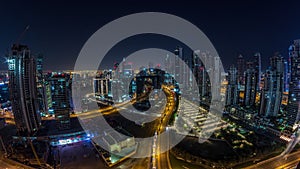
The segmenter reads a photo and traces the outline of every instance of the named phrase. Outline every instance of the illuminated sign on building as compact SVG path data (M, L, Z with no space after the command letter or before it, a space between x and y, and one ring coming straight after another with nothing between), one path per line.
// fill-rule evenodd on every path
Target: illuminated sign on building
M15 70L15 59L8 59L7 61L8 65L8 69L11 70Z

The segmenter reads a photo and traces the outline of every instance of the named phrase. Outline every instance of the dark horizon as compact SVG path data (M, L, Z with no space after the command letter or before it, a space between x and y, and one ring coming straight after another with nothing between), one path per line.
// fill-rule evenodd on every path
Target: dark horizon
M262 55L262 67L265 68L269 66L269 58L276 52L280 52L283 57L288 58L288 48L294 39L300 38L300 24L296 23L300 15L298 8L300 2L287 3L281 1L251 3L251 1L209 1L198 3L194 2L168 1L161 2L157 1L153 1L139 2L134 0L123 2L87 2L83 3L75 2L70 3L57 1L45 2L41 2L29 1L25 2L17 0L0 4L1 13L0 17L3 25L0 29L1 36L0 43L0 56L4 57L12 44L15 43L28 24L30 26L29 30L25 33L20 42L22 44L28 45L32 52L36 54L42 53L45 57L44 66L44 70L72 70L81 48L91 35L105 24L113 20L126 15L139 12L163 12L173 14L183 18L198 26L209 38L217 50L226 69L233 63L236 63L236 58L241 53L247 60L251 60L254 53L259 51ZM124 57L136 49L140 49L146 47L162 47L172 51L178 45L178 41L173 44L164 44L161 42L171 42L168 40L162 40L157 44L158 37L151 38L147 37L149 40L138 38L134 41L124 41L131 42L124 45L118 45L117 51L112 51L110 56L119 57ZM6 70L8 66L4 63L0 65L0 70ZM108 59L107 64L114 62ZM135 49L128 50L128 46ZM4 62L4 58L0 60ZM111 65L104 65L108 67Z

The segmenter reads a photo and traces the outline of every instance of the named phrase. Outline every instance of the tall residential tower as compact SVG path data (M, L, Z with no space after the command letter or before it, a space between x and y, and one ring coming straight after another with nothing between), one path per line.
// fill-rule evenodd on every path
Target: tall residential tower
M70 113L71 109L70 102L70 78L68 74L62 73L54 73L50 79L49 78L49 83L51 87L51 92L52 108L54 112L56 118L57 124L58 129L61 130L69 129L70 127Z
M295 123L299 122L300 116L300 39L294 41L294 43L290 46L289 51L289 58L290 64L289 62L290 68L290 75L289 94L288 103L287 107L288 119L288 124L292 127Z
M9 78L10 98L11 96L12 109L14 114L14 118L19 135L25 135L27 136L33 134L39 127L41 122L40 120L40 116L37 105L37 96L36 73L36 68L35 59L33 58L29 49L27 46L19 45L14 44L12 48L10 55L7 61L8 65Z
M238 104L238 81L237 70L234 65L232 65L229 70L228 73L228 84L226 94L226 105L234 105Z
M276 117L280 109L281 104L282 100L282 96L284 88L284 81L283 77L284 71L284 59L277 53L276 52L275 56L270 58L271 65L269 69L267 71L264 78L264 87L262 91L261 97L261 101L260 114L269 117Z

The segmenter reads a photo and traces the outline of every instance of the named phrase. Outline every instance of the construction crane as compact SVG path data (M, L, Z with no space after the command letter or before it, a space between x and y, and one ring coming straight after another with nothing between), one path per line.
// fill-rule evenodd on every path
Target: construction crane
M29 143L32 150L39 166L42 168L44 168L41 163L36 151L31 139L29 139ZM30 26L31 25L27 25L26 27L20 35L15 43L15 45L19 45L19 43L22 39L27 31L29 30Z
M16 41L13 45L14 46L19 46L19 42L20 42L27 31L29 30L30 26L31 25L27 25ZM4 56L5 62L7 62L9 55L8 57L9 49L8 47L6 53L7 51L7 53L5 57Z
M15 43L17 46L22 39L26 32L29 30L30 26L31 25L27 25L26 27L20 35L16 41Z

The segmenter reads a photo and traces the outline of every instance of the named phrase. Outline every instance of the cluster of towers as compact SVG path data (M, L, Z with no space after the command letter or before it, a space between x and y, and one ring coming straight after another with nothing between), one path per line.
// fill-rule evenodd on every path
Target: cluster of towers
M291 126L299 121L300 117L300 71L300 52L299 48L300 44L300 40L295 40L289 49L289 57L287 62L279 53L276 53L271 57L269 66L265 72L261 72L261 56L258 52L254 56L253 61L247 62L244 59L242 55L239 55L237 61L237 66L232 65L228 71L228 83L226 95L226 105L241 105L249 108L254 107L258 109L258 113L262 116L269 117L276 117L282 104L282 97L284 92L288 92L287 114L288 124Z
M57 120L57 127L60 129L68 129L70 126L70 76L66 74L62 73L46 74L48 75L43 74L43 60L42 56L38 56L37 59L34 58L29 48L23 45L15 44L12 48L9 56L7 60L8 66L9 82L10 98L12 105L12 109L18 133L25 136L31 135L38 130L41 124L41 114L53 114Z
M188 55L184 54L183 48L177 47L174 52L175 56L175 60L168 56L166 58L164 63L166 72L174 76L174 78L178 83L180 89L185 91L184 93L188 94L188 92L193 92L199 94L200 102L201 105L209 105L211 101L213 92L219 94L222 77L221 71L222 65L219 57L211 55L209 52L197 50L193 51L192 55ZM220 99L221 98L213 97L216 99ZM213 88L210 86L214 86Z
M239 105L250 108L255 107L261 116L270 117L276 117L281 108L283 92L288 92L287 114L288 124L292 125L300 120L300 40L295 40L289 49L289 57L286 61L280 54L276 53L270 59L270 64L266 71L262 72L261 67L261 57L260 53L255 53L252 61L246 62L242 55L238 56L237 62L237 66L232 65L229 69L227 78L226 105ZM59 73L45 75L43 72L43 58L39 55L36 60L27 46L19 45L13 45L9 58L7 59L9 75L9 84L12 107L18 132L21 134L29 134L38 130L41 123L41 113L51 113L55 115L59 129L66 129L70 128L71 95L71 78L69 74ZM191 57L186 57L183 53L183 48L177 47L174 52L175 60L167 56L164 64L166 73L169 73L178 82L179 88L188 91L191 89L199 90L200 102L208 105L212 96L211 93L220 91L220 89L210 87L221 83L221 75L219 70L221 66L220 58L216 56L212 56L207 52L194 51ZM94 80L94 90L99 96L104 95L110 97L113 95L120 95L117 100L122 100L121 95L114 93L108 89L114 86L128 86L134 74L132 63L128 63L124 60L120 71L112 71L117 72L115 81L110 77L96 77ZM128 85L114 82L121 78L128 79ZM111 72L107 72L105 76L112 76ZM210 72L214 73L212 77L208 76ZM192 82L194 77L196 82Z

